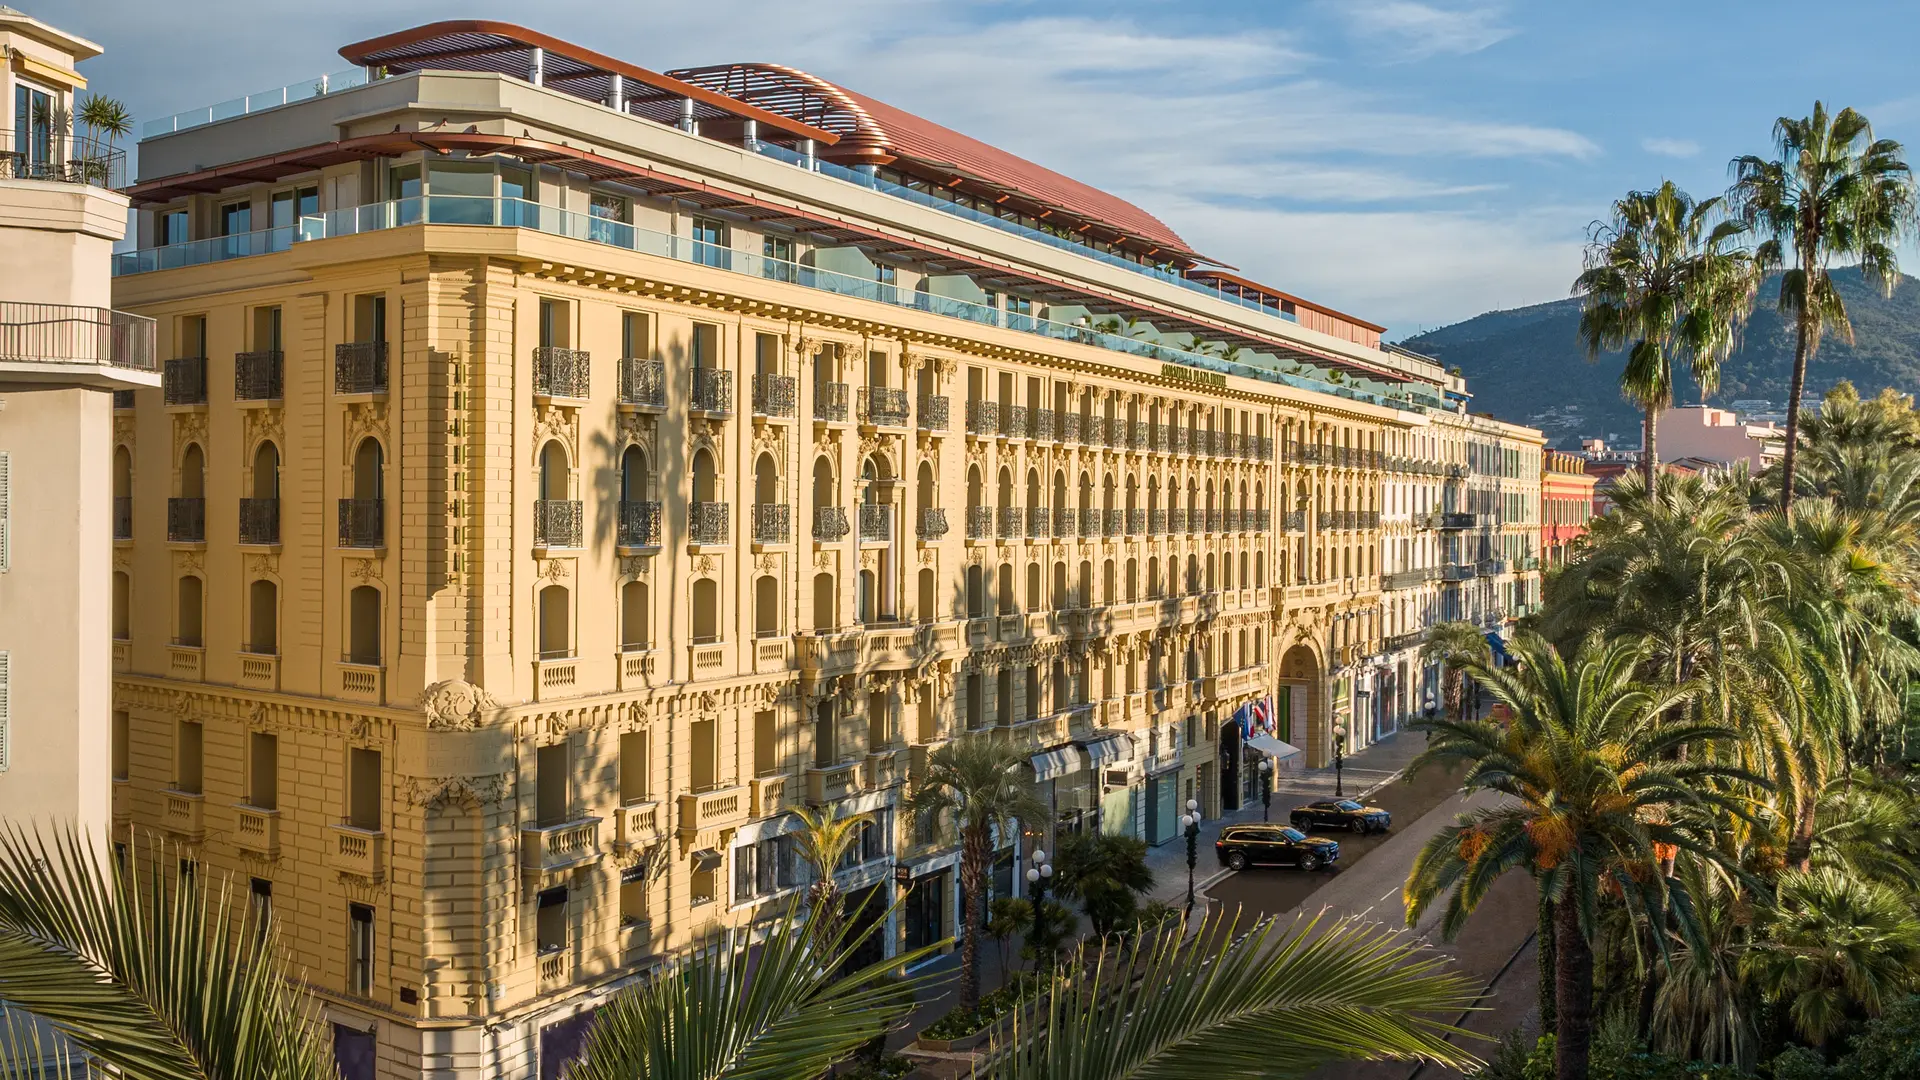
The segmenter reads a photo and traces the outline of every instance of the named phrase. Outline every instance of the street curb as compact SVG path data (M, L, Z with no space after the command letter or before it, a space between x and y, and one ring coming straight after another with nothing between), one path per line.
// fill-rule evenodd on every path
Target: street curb
M1384 779L1368 788L1360 794L1358 798L1363 799L1401 778L1405 773L1405 767L1396 770Z

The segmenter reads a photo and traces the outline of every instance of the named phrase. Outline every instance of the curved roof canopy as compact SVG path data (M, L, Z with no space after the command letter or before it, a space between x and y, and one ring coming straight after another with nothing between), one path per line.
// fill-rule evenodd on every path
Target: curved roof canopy
M1200 261L1198 254L1170 228L1148 212L1124 200L928 120L792 67L765 63L737 63L670 71L675 78L834 133L839 141L822 156L846 164L888 164L946 188L961 191L1074 230L1096 240L1124 245L1132 251L1178 262Z
M614 74L622 78L626 112L670 126L682 120L687 101L692 103L694 120L723 127L756 120L761 138L773 141L813 140L832 145L837 136L796 120L511 23L488 20L450 20L423 25L341 47L339 54L355 65L384 68L395 75L422 70L460 70L493 72L524 80L531 78L533 49L543 50L542 84L552 89L604 104L610 101Z

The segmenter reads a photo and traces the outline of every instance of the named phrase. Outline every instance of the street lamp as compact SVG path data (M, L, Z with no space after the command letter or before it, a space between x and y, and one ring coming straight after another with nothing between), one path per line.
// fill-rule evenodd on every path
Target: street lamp
M1055 871L1043 849L1035 849L1031 854L1032 865L1025 872L1025 877L1030 887L1030 901L1032 909L1032 930L1030 935L1037 964L1048 943L1048 930L1046 926L1045 896L1047 883Z
M1189 878L1186 902L1186 915L1190 918L1195 898L1194 876L1197 865L1197 842L1199 831L1199 805L1196 800L1188 799L1186 806L1188 813L1182 816L1181 821L1187 841L1187 863L1189 871Z
M1344 797L1342 782L1342 770L1344 758L1344 750L1347 740L1345 731L1337 731L1334 735L1334 744L1333 765L1336 777L1336 798Z
M1263 757L1259 763L1259 770L1262 788L1263 822L1268 822L1270 818L1270 810L1273 793L1273 776L1274 766L1271 758Z

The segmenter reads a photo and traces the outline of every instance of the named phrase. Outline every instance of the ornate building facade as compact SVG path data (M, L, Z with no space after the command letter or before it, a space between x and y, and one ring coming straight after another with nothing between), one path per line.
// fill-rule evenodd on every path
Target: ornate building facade
M1169 840L1188 797L1211 816L1241 806L1253 771L1235 714L1265 698L1313 764L1362 723L1375 658L1426 615L1389 606L1381 587L1393 541L1418 536L1426 567L1450 554L1399 493L1467 453L1456 380L1425 358L1380 348L1380 328L1243 279L1204 273L1180 239L1139 208L808 75L750 65L658 75L501 23L426 26L341 50L373 76L225 122L176 121L141 146L141 249L120 256L115 299L159 323L167 379L114 421L131 495L131 529L114 554L126 630L115 646L115 703L129 745L114 808L122 835L157 828L208 865L246 879L324 1003L347 1076L525 1076L563 1061L595 1003L663 958L737 938L804 888L788 811L801 803L869 818L840 886L907 903L868 939L877 956L951 936L958 902L954 844L897 812L903 790L935 747L974 734L1019 746L1054 814L1028 834L1095 828ZM1001 837L1001 890L1024 838ZM1489 618L1517 585L1487 593Z

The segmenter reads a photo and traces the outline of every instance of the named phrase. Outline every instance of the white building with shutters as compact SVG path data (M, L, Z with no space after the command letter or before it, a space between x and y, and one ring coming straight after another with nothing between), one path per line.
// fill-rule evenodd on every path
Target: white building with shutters
M115 491L110 470L115 392L157 385L151 320L111 310L109 268L112 245L124 236L128 199L110 188L123 181L118 152L67 123L86 84L76 65L101 53L99 46L0 6L0 92L13 106L0 123L0 821L25 825L75 822L106 841L117 748L111 710Z

